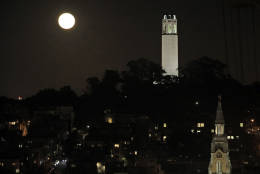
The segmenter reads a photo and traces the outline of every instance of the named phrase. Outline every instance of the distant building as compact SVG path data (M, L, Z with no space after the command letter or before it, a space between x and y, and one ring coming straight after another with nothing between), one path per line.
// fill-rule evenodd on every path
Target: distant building
M231 164L229 156L229 150L227 137L224 132L225 123L221 104L221 97L219 97L218 106L216 115L215 126L215 134L213 137L211 144L211 157L208 169L208 173L211 174L231 174Z
M164 15L163 19L162 20L162 54L161 63L162 67L166 72L167 75L174 75L178 76L178 44L177 25L177 20L175 15Z

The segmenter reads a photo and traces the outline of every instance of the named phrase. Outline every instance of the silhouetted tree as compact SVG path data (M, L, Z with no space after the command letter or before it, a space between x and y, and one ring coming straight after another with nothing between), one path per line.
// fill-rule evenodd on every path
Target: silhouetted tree
M192 61L185 66L184 68L180 68L180 74L186 79L191 82L202 84L206 84L210 82L218 81L226 78L227 76L226 70L227 66L221 62L217 60L211 59L207 57L202 57L198 59L193 61Z
M100 87L100 83L101 83L99 79L96 77L89 77L89 79L88 77L86 81L87 83L87 91L85 92L92 94L98 91Z
M70 86L65 86L61 88L58 90L50 88L40 90L37 94L27 99L27 103L30 105L39 106L59 106L70 105L74 105L77 99L77 97L76 93L72 90Z
M143 58L138 58L140 59L129 61L127 64L128 70L123 72L122 74L124 79L127 80L127 78L134 78L139 81L145 81L152 82L156 80L160 80L162 76L162 75L165 71L161 68L161 66L153 62Z

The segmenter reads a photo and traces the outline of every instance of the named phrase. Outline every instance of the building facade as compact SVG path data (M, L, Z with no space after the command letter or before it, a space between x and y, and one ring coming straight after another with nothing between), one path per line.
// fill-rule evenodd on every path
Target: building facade
M161 61L162 67L166 72L167 75L174 75L178 76L178 43L177 24L177 20L175 15L164 15L163 19L162 20L162 56Z
M231 164L229 156L229 150L227 137L224 130L225 124L222 108L221 103L221 98L219 95L215 124L215 133L212 140L211 145L211 157L208 169L208 173L211 174L231 174Z

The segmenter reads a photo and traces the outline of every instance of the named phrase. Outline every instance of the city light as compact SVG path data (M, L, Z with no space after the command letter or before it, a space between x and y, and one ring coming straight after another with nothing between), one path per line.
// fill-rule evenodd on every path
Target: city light
M163 136L163 141L165 142L167 138L167 136Z
M138 155L138 151L134 151L134 155L137 156Z
M205 126L204 123L197 123L197 127L200 128Z

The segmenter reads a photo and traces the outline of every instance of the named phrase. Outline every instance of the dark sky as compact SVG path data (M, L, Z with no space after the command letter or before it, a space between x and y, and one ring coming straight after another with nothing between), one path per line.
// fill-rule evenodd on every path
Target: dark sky
M259 62L256 58L259 38L258 30L260 25L256 23L256 33L253 32L253 20L251 7L239 6L225 2L225 8L226 34L224 29L222 12L223 6L221 0L164 0L159 1L137 0L39 0L17 0L7 1L1 5L1 18L2 22L0 32L1 40L0 63L0 96L16 97L20 95L27 97L35 93L41 88L59 88L65 85L70 85L80 94L86 85L85 79L90 76L101 76L105 69L124 69L126 64L130 60L143 57L160 64L161 40L161 18L164 12L170 12L177 15L179 36L179 60L181 65L202 56L206 56L226 62L230 65L231 73L237 78L246 81L254 81L257 77L255 71ZM73 13L76 18L76 27L71 31L64 31L57 24L58 15L64 11ZM255 21L259 21L259 6L255 11ZM225 47L226 40L229 45ZM241 65L241 62L248 62ZM241 67L243 71L241 76Z

